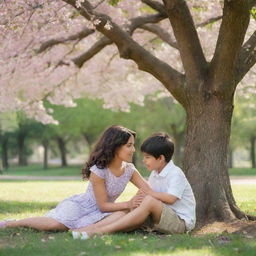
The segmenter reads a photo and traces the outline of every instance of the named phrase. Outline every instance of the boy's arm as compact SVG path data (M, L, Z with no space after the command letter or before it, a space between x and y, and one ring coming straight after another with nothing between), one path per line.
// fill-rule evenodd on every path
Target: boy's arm
M178 198L175 196L167 193L161 192L157 192L153 190L150 188L143 188L145 189L141 189L139 193L142 195L144 194L145 195L149 195L163 202L164 203L168 204L172 204L175 203Z

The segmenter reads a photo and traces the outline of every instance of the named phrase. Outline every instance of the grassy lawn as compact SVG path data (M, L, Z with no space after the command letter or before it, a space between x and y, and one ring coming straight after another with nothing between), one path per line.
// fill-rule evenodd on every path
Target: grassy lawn
M38 164L32 164L24 167L15 166L11 166L8 170L5 170L3 174L10 175L16 175L21 176L25 175L38 176L81 176L81 171L82 165L70 166L63 168L64 167L54 166L50 166L48 170L44 170L42 165ZM233 169L229 169L229 174L232 175L243 176L247 176L256 175L256 168L231 168ZM145 167L141 164L139 164L138 167L139 170L143 176L148 176L149 174Z
M256 175L256 168L231 168L233 169L229 169L229 174L231 175L244 176L248 176L246 175L251 176Z
M3 172L3 174L8 175L15 175L21 176L26 175L37 176L81 176L81 173L82 165L64 167L56 166L50 166L48 169L44 170L42 165L36 164L32 164L30 165L21 167L17 166L12 166L8 169Z
M55 233L53 232L38 232L33 230L22 228L17 229L12 229L0 230L0 256L25 255L33 256L62 255L72 255L82 256L91 255L95 256L100 255L124 255L139 256L146 255L155 256L159 255L163 256L167 255L190 256L209 256L234 255L255 256L256 246L256 240L236 235L225 235L223 240L223 234L207 235L196 237L187 234L181 235L160 236L162 235L136 233L107 235L102 237L97 237L84 241L74 241L68 233L64 232ZM82 192L85 190L87 183L78 181L0 181L0 219L7 218L21 218L31 216L39 216L44 214L58 202L67 196ZM256 214L256 187L252 185L233 185L234 194L239 206L245 211L252 214ZM129 185L119 200L121 201L126 200L132 196L136 191L133 185Z

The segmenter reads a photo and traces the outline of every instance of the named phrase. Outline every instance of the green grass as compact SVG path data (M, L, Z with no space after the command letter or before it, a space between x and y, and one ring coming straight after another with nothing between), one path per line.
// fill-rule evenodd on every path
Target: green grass
M68 233L64 232L40 232L29 229L21 228L11 229L0 230L0 255L3 256L42 256L60 256L70 255L81 256L113 255L122 256L163 256L167 255L180 256L227 256L234 255L255 256L256 246L256 241L237 235L207 235L196 237L187 234L163 236L154 234L145 234L136 232L127 234L122 233L93 238L86 241L74 241ZM86 188L88 182L73 181L0 181L0 219L7 218L22 218L30 216L40 216L44 214L61 200L71 195L78 193L82 193ZM233 185L234 195L240 207L248 213L256 214L256 202L255 197L256 191L256 187L252 185ZM133 185L128 185L125 191L121 196L119 200L121 201L129 199L136 191Z
M247 184L245 185L233 185L232 188L234 196L236 200L237 204L242 210L248 214L255 215L256 215L256 196L255 198L256 192L256 186L253 184Z
M44 170L42 165L36 164L31 164L31 165L19 167L20 166L11 166L8 170L4 170L3 174L7 175L28 176L26 175L37 176L81 176L81 172L82 166L77 165L75 166L62 167L56 166L49 166L49 168L45 170Z
M256 168L233 168L229 170L229 174L231 175L244 176L252 176L256 175Z
M9 169L5 170L3 174L10 175L25 176L23 175L40 176L81 176L81 171L82 165L70 166L63 168L64 167L54 166L49 166L49 169L45 170L43 169L42 165L38 164L33 164L26 166L22 167L16 166L11 166ZM247 176L256 175L256 168L233 168L228 170L230 175ZM143 165L139 163L138 168L140 172L143 176L147 176L150 174L149 173Z
M75 241L66 233L45 233L20 229L13 236L11 231L6 232L8 237L8 245L1 250L1 256L28 256L37 256L42 255L46 256L59 255L66 256L75 255L80 256L85 255L102 256L111 256L116 255L123 256L127 255L132 256L163 256L167 255L180 256L230 256L231 254L249 256L255 256L255 250L256 242L252 240L245 241L238 236L231 236L227 244L222 244L221 236L192 237L188 235L163 236L136 234L121 234L94 238L86 241Z

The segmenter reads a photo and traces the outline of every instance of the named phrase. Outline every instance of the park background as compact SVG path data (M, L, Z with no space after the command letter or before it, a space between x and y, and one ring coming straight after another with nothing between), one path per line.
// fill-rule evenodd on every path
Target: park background
M51 233L22 229L0 230L0 255L95 255L99 254L140 255L255 255L255 222L249 220L255 219L255 82L256 42L255 38L256 0L250 0L181 0L177 1L143 0L139 1L121 0L25 0L0 1L0 90L0 135L1 145L0 218L19 218L43 214L67 196L84 191L89 182L81 180L80 170L99 134L109 125L120 124L137 131L135 163L143 176L149 176L141 161L139 146L145 137L156 131L164 131L170 134L176 146L174 162L183 168L194 190L197 204L198 227L193 233L177 236L135 233L97 237L87 242L75 241L66 233ZM136 191L131 185L118 200L128 200Z
M162 131L168 133L171 137L175 144L174 162L182 167L184 147L185 125L185 112L182 108L176 101L169 97L163 97L159 98L152 96L148 96L143 106L132 104L130 112L115 111L103 108L103 102L100 100L87 98L76 100L76 107L68 108L61 106L52 105L46 102L45 104L52 109L54 119L58 121L58 125L51 124L45 125L35 120L29 118L22 112L1 115L1 119L4 126L1 131L1 174L16 175L28 174L35 175L58 175L58 172L52 168L59 169L59 175L67 175L71 176L80 174L82 166L86 162L88 155L97 139L106 127L115 124L119 124L127 127L137 132L136 143L136 150L134 162L144 176L148 175L143 165L139 148L143 140L152 133ZM256 156L255 151L256 143L256 114L254 106L256 100L254 95L247 100L237 96L232 123L231 136L229 147L228 164L232 175L256 175Z
M43 215L60 201L71 195L85 192L88 182L81 179L81 169L100 133L108 126L114 124L121 124L137 131L136 145L135 164L144 177L150 175L143 165L139 148L142 141L145 137L156 131L163 131L169 133L176 145L176 153L173 161L181 166L184 147L185 114L182 108L171 98L153 99L149 97L143 106L132 105L130 113L116 112L102 108L102 101L84 98L76 101L77 106L73 108L66 108L59 106L52 106L54 118L59 121L59 125L45 125L28 118L21 112L13 113L5 116L5 123L9 128L6 132L2 132L1 139L5 139L6 144L1 143L2 147L1 151L3 167L0 179L0 219L16 219ZM255 249L255 229L245 229L237 223L230 226L219 223L214 223L192 234L170 236L139 232L124 234L107 235L102 237L97 237L85 243L81 241L74 241L68 233L40 232L20 228L6 231L0 231L0 247L1 255L100 255L160 255L227 255L234 253L240 255L254 255ZM234 114L229 163L229 172L231 176L233 193L239 207L247 213L252 215L256 215L255 184L256 171L254 157L255 153L252 142L255 135L255 122L254 111L249 112L246 104L240 102L236 106ZM130 184L118 200L120 201L129 200L136 192L136 188Z

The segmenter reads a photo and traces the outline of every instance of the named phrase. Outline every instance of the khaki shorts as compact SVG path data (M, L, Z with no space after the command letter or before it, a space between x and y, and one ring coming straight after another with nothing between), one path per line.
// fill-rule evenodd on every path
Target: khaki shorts
M163 208L161 216L160 221L158 224L154 224L152 219L150 216L142 226L148 230L150 229L153 231L158 231L162 233L169 234L174 234L185 233L186 230L185 221L180 218L170 207L165 204L163 204Z

